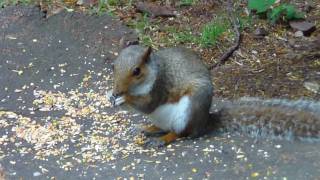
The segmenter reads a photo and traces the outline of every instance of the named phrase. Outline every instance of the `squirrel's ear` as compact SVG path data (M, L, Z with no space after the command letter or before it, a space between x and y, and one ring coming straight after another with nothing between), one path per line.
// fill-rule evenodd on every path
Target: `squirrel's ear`
M126 37L125 36L121 37L121 39L119 41L119 45L120 49L124 49L126 46L127 48L126 43Z
M149 59L150 55L152 51L152 49L150 46L148 47L147 48L143 54L142 59L143 62L147 62Z

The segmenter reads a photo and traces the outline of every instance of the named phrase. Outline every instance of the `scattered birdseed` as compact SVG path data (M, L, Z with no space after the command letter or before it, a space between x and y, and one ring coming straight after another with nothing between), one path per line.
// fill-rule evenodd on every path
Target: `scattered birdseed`
M253 172L252 174L251 172L251 177L255 178L259 176L260 174L257 172Z
M278 144L274 146L276 147L274 148L280 149L282 146L280 144Z
M192 172L195 173L197 172L197 169L196 168L192 168Z
M41 175L41 173L37 171L35 172L33 172L33 176L36 177Z

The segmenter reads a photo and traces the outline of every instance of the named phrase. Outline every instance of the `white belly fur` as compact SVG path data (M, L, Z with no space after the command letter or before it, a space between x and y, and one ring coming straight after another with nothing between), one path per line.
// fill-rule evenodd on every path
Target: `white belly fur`
M190 113L191 103L189 96L183 96L177 103L161 105L155 111L149 115L153 124L162 129L166 131L172 131L178 134L182 132L184 130L188 123L190 117Z

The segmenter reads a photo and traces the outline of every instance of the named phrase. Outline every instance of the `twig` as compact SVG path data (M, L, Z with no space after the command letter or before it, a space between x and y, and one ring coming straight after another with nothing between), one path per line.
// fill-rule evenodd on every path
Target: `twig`
M218 66L219 66L223 65L234 52L235 51L239 48L241 40L240 25L239 19L235 17L232 8L232 4L231 0L228 0L227 10L229 17L230 15L230 20L233 26L233 28L236 34L236 37L234 45L229 48L218 60L218 62L212 65L209 69L211 70Z

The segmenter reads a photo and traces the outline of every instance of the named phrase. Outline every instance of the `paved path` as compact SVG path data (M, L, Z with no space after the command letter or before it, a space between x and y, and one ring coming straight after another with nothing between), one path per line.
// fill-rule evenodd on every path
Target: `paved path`
M270 179L313 179L320 178L320 143L278 141L263 139L256 139L225 133L217 133L195 140L186 139L182 140L162 149L144 148L139 145L143 140L139 133L139 128L146 120L138 115L111 108L105 97L105 92L111 88L111 63L117 53L117 42L125 33L134 38L133 32L108 16L92 16L75 13L63 13L44 19L42 14L37 8L29 7L8 7L0 11L0 162L2 171L6 174L6 179L43 179L47 178L66 179L114 179L118 177L140 179L185 179L189 178L198 179L262 179L266 177Z

